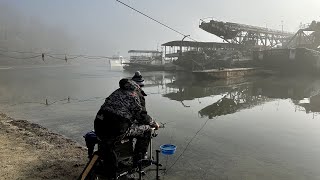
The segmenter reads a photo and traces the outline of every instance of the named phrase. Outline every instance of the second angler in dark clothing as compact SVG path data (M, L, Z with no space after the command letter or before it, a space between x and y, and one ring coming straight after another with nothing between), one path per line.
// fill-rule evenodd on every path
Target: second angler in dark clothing
M136 82L140 87L143 87L144 85L144 80L140 72L141 71L136 71L133 77L132 76L132 80Z

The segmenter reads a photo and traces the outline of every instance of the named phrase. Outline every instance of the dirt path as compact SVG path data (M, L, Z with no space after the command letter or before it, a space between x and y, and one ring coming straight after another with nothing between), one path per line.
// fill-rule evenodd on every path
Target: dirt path
M32 180L43 179L55 179L60 180L77 179L87 161L86 154L86 149L73 141L62 136L51 132L44 128L36 124L30 123L24 120L15 120L10 118L3 114L0 114L0 179L19 179L23 180L28 179Z

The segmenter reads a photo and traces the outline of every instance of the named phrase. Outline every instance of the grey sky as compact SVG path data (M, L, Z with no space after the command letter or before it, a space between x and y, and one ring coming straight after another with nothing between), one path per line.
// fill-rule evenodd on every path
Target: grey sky
M28 20L39 21L45 26L62 29L73 41L73 46L70 53L84 53L98 55L112 55L118 53L125 55L129 49L155 49L163 43L172 40L180 40L182 36L150 20L113 0L27 0L0 0L0 6L6 5L22 15L22 20ZM202 41L215 41L220 40L198 28L200 18L209 17L213 17L220 20L248 24L277 29L281 29L281 22L283 19L285 31L296 31L300 23L309 23L313 20L320 20L320 0L270 0L266 1L258 0L164 0L121 0L134 7L168 25L186 34L190 34L195 39Z

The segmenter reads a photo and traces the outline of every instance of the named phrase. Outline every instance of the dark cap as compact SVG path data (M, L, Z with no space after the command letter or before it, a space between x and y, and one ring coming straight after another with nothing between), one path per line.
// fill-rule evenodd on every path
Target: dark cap
M132 76L132 80L136 82L140 87L143 87L144 85L144 79L143 79L141 74L140 71L136 71L133 77Z

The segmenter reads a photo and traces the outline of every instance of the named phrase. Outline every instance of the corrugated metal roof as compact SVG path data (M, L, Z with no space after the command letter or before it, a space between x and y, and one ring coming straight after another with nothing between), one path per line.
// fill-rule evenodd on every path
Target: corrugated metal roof
M203 42L187 41L172 41L162 44L162 46L180 46L182 45L184 47L204 47L208 48L217 47L238 47L242 45L236 44L225 43L215 42Z
M129 50L128 53L162 53L160 51L152 50Z

